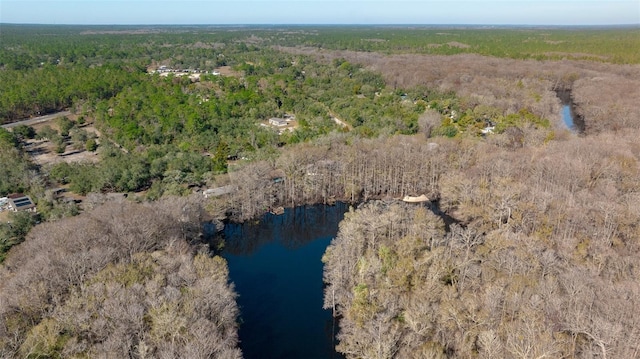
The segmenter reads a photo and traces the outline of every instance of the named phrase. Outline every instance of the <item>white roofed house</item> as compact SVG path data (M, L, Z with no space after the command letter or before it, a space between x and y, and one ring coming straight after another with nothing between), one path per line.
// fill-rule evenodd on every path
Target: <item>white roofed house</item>
M270 125L280 127L287 126L288 122L286 119L278 118L270 118L268 121Z

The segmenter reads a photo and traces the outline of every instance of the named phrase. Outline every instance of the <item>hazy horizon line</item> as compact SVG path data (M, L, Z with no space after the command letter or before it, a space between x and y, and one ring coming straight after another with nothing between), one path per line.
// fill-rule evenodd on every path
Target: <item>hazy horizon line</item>
M452 23L448 24L444 23L440 24L428 23L266 23L167 23L108 23L100 24L78 23L60 23L16 22L0 22L0 26L4 25L39 26L160 26L205 26L228 27L278 26L285 26L300 27L313 26L324 27L333 26L337 27L342 26L348 27L353 26L394 27L494 27L563 27L567 28L586 27L640 27L640 23L604 24L514 24L468 23Z

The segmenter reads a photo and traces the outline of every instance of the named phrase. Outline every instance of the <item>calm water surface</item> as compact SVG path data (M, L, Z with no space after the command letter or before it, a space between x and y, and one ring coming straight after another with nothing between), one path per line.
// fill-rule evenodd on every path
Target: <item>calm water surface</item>
M574 113L573 102L570 89L555 89L556 93L561 102L562 107L561 110L561 114L562 120L565 125L570 131L580 133L584 132L584 124L576 114Z
M331 240L336 235L339 223L348 207L344 203L334 206L311 206L288 209L280 216L266 215L258 222L227 225L224 230L225 248L222 255L228 262L231 279L239 296L238 301L241 310L240 343L245 359L296 358L342 358L334 349L337 324L332 318L331 311L322 309L323 302L322 257Z
M561 114L562 116L562 120L569 130L575 131L575 127L574 123L573 116L570 105L563 105Z

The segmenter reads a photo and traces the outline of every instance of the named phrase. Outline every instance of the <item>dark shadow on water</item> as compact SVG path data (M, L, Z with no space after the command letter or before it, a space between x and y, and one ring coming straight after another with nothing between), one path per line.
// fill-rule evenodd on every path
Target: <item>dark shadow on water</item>
M334 206L307 206L288 209L281 215L266 214L260 220L241 224L227 224L223 232L225 246L222 255L228 262L231 279L239 296L237 300L241 310L240 345L245 359L260 358L344 358L334 350L337 326L330 310L322 309L323 302L322 257L331 240L336 236L339 224L348 208L347 204L339 203Z
M229 223L224 228L225 252L236 255L241 254L248 255L265 243L277 240L285 247L294 249L320 237L335 236L337 232L337 226L349 206L343 203L338 203L334 206L315 205L311 206L303 206L285 209L285 213L281 215L266 214L258 220L250 221L240 224Z
M428 204L428 208L432 211L432 213L440 217L443 221L445 225L445 231L449 234L451 225L454 224L462 225L462 222L446 213L440 209L440 200L434 200Z

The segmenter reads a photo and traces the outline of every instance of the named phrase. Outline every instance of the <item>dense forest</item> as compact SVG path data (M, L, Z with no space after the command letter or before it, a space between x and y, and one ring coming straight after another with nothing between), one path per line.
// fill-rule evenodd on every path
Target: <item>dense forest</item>
M109 202L89 212L61 222L46 223L35 228L24 243L16 247L0 269L3 280L0 298L0 353L2 357L147 357L238 358L236 318L238 313L233 290L229 287L226 264L220 257L213 257L193 243L198 241L202 212L198 205L186 199L177 199L148 206L125 202Z
M3 24L0 51L0 124L0 194L0 198L15 193L27 193L37 205L37 213L0 211L0 357L194 357L238 358L238 310L224 260L217 255L224 242L211 249L203 244L202 221L251 221L274 207L343 201L353 204L324 258L325 304L340 320L338 351L350 358L629 358L637 356L640 340L638 285L639 194L640 64L637 28L593 29L531 28L511 29L360 27L282 27L32 26ZM568 99L576 118L576 132L562 127L560 107ZM12 126L15 121L68 110L45 124ZM405 204L399 198L424 194L431 200L424 204ZM271 118L289 119L284 129L268 124ZM202 196L208 188L222 188L222 195Z
M340 351L354 358L420 358L473 357L496 358L563 357L634 357L640 340L638 328L638 233L637 188L639 181L637 169L638 154L634 135L601 135L590 138L574 138L544 146L529 145L516 149L489 143L479 144L460 143L455 149L439 146L435 152L453 162L441 167L438 183L440 194L439 207L403 204L393 200L371 202L349 214L341 225L340 234L327 251L325 258L325 280L330 284L325 291L325 306L336 310L341 319Z

